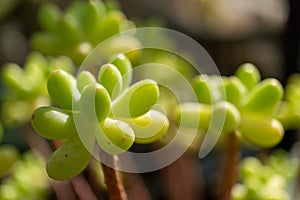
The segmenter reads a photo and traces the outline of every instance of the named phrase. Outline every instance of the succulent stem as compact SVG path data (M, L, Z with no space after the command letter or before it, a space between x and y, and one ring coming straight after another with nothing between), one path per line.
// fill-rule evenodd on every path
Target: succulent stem
M239 152L239 142L234 132L230 132L232 133L229 133L226 139L224 148L224 152L220 174L219 192L218 197L219 200L230 200L231 192L231 190L237 179L238 172Z
M127 200L127 195L125 191L123 183L122 183L120 175L118 171L114 169L114 166L116 162L117 158L117 156L115 155L107 155L106 159L111 163L112 167L106 165L102 163L101 164L105 180L105 184L107 185L108 195L110 200Z

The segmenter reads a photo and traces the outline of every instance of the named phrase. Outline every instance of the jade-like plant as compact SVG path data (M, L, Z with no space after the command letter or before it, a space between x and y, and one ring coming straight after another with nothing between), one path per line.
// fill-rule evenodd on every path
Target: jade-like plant
M236 170L239 158L238 151L239 144L238 139L249 145L255 146L261 148L268 148L273 147L279 143L282 139L284 134L284 129L282 125L275 117L275 111L283 96L283 89L279 81L273 78L269 78L264 80L260 80L260 73L254 65L247 63L240 66L235 72L235 76L225 77L202 75L195 77L192 83L198 102L189 102L179 105L175 117L176 123L187 127L206 131L208 135L204 136L211 139L203 140L213 146L212 140L220 140L219 143L223 143L224 153L224 158L221 175L219 195L225 199L229 199L231 188L236 181L237 177ZM196 124L193 119L200 119Z
M282 124L275 118L276 110L283 96L283 89L281 83L277 80L273 78L268 78L264 80L260 80L260 76L259 72L255 66L247 63L239 67L234 76L226 77L221 77L202 75L195 77L192 83L198 102L193 102L183 103L179 108L175 116L177 123L189 127L212 131L219 130L223 133L220 136L227 133L233 132L246 143L263 148L268 148L277 145L282 139L284 132ZM200 119L198 124L191 124L191 119L196 117ZM185 122L180 120L185 118Z
M47 172L50 177L57 180L64 180L75 176L81 172L87 166L91 159L95 140L101 148L109 154L116 155L128 150L135 143L150 143L159 140L166 132L168 128L168 119L164 114L150 108L158 102L159 94L159 89L157 83L148 79L139 81L130 86L132 77L131 64L129 60L123 55L119 55L111 59L110 63L102 65L98 73L97 79L88 71L81 71L77 78L62 70L56 70L51 73L47 83L47 88L50 96L56 106L38 107L32 115L32 126L39 134L46 138L54 140L64 140L64 142L50 157L47 163Z
M55 56L60 55L64 55L72 58L76 65L80 65L81 63L94 47L106 39L121 32L134 28L134 23L128 20L121 11L107 6L106 4L99 0L91 0L87 1L73 1L63 12L56 4L48 2L42 5L38 13L38 18L41 30L33 35L31 41L33 48L46 54ZM111 55L123 52L139 46L139 42L133 37L129 35L125 36L125 35L109 41L105 49L106 53L111 56Z

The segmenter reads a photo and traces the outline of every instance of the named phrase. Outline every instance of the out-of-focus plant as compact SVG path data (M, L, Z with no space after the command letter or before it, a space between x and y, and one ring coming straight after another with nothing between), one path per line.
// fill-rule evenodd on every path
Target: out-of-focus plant
M214 140L219 142L224 150L223 164L221 170L222 174L219 183L219 195L224 199L229 199L231 189L237 178L236 170L239 159L239 139L248 144L261 148L268 148L276 146L282 139L284 134L284 130L282 125L275 117L275 111L283 95L283 89L279 81L273 78L269 78L264 80L260 80L260 73L254 65L247 63L240 66L236 71L235 76L227 77L221 77L213 75L209 76L203 74L195 77L192 83L198 102L189 102L179 105L175 114L175 120L178 125L201 130L207 132L203 141L210 143ZM198 119L198 123L195 123L195 119Z
M22 155L22 157L15 162L10 172L10 176L4 177L0 186L0 200L35 200L46 199L50 196L50 191L49 186L50 188L49 180L47 176L43 167L43 162L38 158L31 153L29 152ZM1 167L2 165L2 159L1 161Z
M0 168L0 178L8 173L11 169L19 154L17 148L11 145L6 144L2 144L1 146L0 144L0 159L1 163ZM0 123L0 143L2 142L3 132L3 128L1 122Z
M57 69L62 69L74 73L74 66L72 62L69 58L63 56L57 57L46 57L37 52L34 52L28 55L23 68L15 63L8 63L3 66L1 77L3 83L5 87L2 96L3 104L2 102L1 110L2 120L5 125L9 125L24 124L30 121L32 113L37 106L48 105L51 103L46 88L46 82L52 70Z
M31 41L33 48L47 54L56 56L59 55L65 55L73 59L76 65L80 65L83 60L90 52L93 48L106 39L123 31L126 31L135 27L134 23L128 20L122 12L111 7L99 0L94 1L91 0L87 1L74 1L63 11L53 3L47 3L42 5L38 14L38 19L42 30L34 34ZM105 51L109 56L139 47L139 41L130 35L123 35L125 36L115 38L106 43L105 44Z
M237 69L235 76L221 78L214 76L201 75L196 77L192 82L199 103L183 103L178 110L176 118L177 123L186 126L197 126L191 128L198 128L204 130L211 130L208 134L212 133L219 130L224 134L233 132L244 141L255 146L265 148L273 147L279 143L283 137L284 131L282 124L275 118L275 111L283 96L283 89L279 81L273 78L269 78L261 81L259 72L253 64L244 64ZM193 118L199 118L199 124L191 124ZM186 121L181 121L181 119L186 119Z
M300 129L300 74L294 74L289 77L285 90L285 97L284 99L279 106L277 112L277 119L281 121L285 128L286 129Z
M247 157L242 160L240 164L240 170L239 183L235 184L232 190L231 195L231 200L249 200L247 199L256 200L289 200L293 198L288 191L289 184L295 179L299 166L299 160L295 158L289 158L288 154L283 150L276 150L267 158L262 161L255 157Z

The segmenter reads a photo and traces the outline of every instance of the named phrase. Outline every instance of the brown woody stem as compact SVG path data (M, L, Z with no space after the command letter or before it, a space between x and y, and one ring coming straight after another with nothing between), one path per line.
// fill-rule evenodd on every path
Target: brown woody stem
M235 134L234 132L230 133L229 133L226 139L225 143L223 160L222 161L220 180L219 187L220 190L218 199L221 200L230 200L231 192L233 186L236 182L238 174L239 151L239 144L238 139Z
M127 200L127 195L124 188L119 172L116 170L114 168L117 158L117 156L116 155L110 156L108 155L106 158L109 163L111 163L111 165L112 167L106 165L102 163L101 164L105 180L105 183L107 187L109 199L112 200Z

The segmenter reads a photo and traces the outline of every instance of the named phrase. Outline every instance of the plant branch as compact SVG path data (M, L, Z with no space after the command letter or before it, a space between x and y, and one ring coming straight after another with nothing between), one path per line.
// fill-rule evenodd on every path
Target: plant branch
M233 131L232 133L227 134L229 135L225 138L225 142L224 153L221 168L220 180L219 185L219 195L218 199L221 200L230 200L231 192L231 190L237 179L238 173L239 152L239 144L238 139Z
M122 183L120 175L118 171L114 169L115 164L118 157L116 155L110 156L112 155L107 155L106 158L109 163L111 163L112 168L106 165L101 162L101 164L104 176L105 182L106 186L107 184L108 195L110 200L127 200L127 195L125 191L123 183Z

